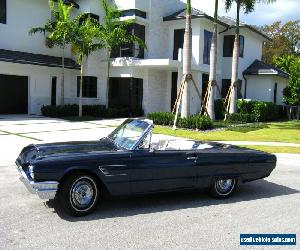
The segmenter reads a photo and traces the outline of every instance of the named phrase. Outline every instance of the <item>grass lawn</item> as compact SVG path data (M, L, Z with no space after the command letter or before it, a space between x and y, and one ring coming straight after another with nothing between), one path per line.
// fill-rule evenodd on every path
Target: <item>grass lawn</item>
M155 126L154 133L174 136L181 137L198 140L219 141L254 141L277 142L300 143L300 122L294 121L289 121L287 122L280 122L264 123L254 124L250 126L232 128L228 128L223 131L210 131L201 132L182 129L178 129L174 131L169 127Z
M251 149L258 150L270 153L287 153L296 154L300 154L300 147L286 147L268 146L251 146L247 145L245 146L241 146L243 147Z

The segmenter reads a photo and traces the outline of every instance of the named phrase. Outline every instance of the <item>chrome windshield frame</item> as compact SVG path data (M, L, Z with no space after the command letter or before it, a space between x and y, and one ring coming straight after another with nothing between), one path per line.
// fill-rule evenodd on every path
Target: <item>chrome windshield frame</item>
M153 125L153 121L148 119L128 119L124 121L120 126L125 123L129 120L133 121L136 120L142 121L148 124L148 125L144 130L137 141L129 148L125 148L119 145L115 145L119 148L132 151L138 149L138 147L141 143L146 137L148 134L152 132ZM110 135L114 133L115 130L106 138L108 138L112 140L115 144L115 141L110 138ZM118 130L119 127L115 129Z

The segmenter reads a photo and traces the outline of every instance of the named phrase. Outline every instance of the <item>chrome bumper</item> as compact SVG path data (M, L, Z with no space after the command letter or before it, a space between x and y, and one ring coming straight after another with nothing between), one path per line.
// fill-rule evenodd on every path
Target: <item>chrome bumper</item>
M38 194L39 198L44 199L54 199L58 188L59 182L55 181L51 181L37 182L30 180L22 168L23 167L18 166L18 170L21 176L20 179L24 184L30 193L37 194Z

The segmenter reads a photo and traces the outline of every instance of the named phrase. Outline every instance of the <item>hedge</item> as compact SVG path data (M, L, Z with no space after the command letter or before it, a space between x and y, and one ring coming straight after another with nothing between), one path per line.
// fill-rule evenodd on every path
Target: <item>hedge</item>
M205 130L213 128L213 124L209 117L197 115L192 115L194 116L190 116L187 118L181 118L179 115L177 123L177 127L181 128L194 129ZM153 112L147 114L147 118L153 120L154 124L159 125L171 126L174 123L175 115L169 112Z
M284 106L279 105L269 102L258 101L238 100L237 103L237 113L229 116L229 120L235 122L243 122L241 123L250 122L261 122L281 120L287 118ZM216 120L220 120L224 119L225 115L225 110L222 98L215 101L215 114Z
M238 113L245 114L249 114L253 115L254 121L259 122L274 121L284 119L286 118L286 114L285 111L284 106L277 105L273 103L269 102L256 101L238 100L237 105Z
M255 115L251 114L243 113L236 113L229 115L228 120L229 122L238 123L251 123L255 122Z
M92 116L102 118L119 118L134 117L143 116L144 113L143 110L131 110L128 108L106 108L105 106L101 105L83 105L83 116ZM42 115L49 117L60 118L67 117L78 116L79 108L80 107L76 104L70 104L72 105L56 106L43 106L41 109Z

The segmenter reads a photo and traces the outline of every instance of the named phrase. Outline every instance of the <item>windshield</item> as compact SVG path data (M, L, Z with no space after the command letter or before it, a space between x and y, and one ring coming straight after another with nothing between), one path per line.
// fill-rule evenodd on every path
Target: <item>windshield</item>
M119 147L131 150L135 147L137 143L144 134L147 129L152 125L147 122L142 120L127 120L122 124L107 137L110 139Z

